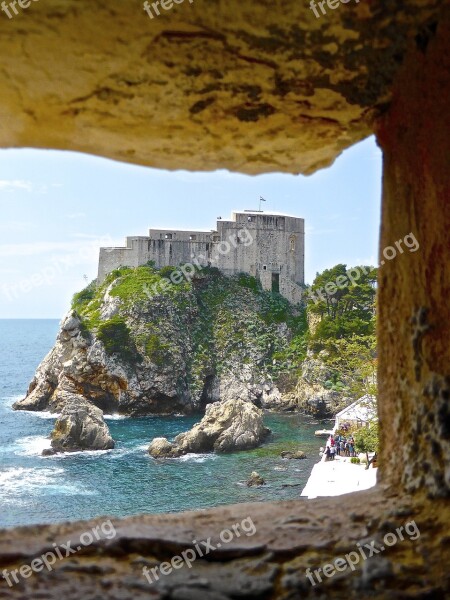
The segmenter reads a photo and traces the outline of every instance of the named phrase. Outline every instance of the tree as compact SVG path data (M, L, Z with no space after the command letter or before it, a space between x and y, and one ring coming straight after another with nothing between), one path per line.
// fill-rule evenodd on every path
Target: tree
M369 266L360 266L349 269L343 264L339 264L317 275L307 295L307 309L309 313L319 315L321 319L312 337L315 351L322 349L327 339L332 338L336 339L349 337L353 334L360 335L369 335L374 333L377 269Z
M365 335L353 335L348 338L328 339L325 346L327 352L323 358L324 363L333 374L335 381L341 381L347 389L350 396L357 398L365 395L376 396L377 392L377 382L376 378L377 368L377 344L375 334Z
M358 452L365 452L367 459L367 469L368 469L372 461L369 461L368 452L375 452L375 456L378 452L379 444L379 432L378 421L372 421L368 427L364 427L358 430L354 435L355 447Z

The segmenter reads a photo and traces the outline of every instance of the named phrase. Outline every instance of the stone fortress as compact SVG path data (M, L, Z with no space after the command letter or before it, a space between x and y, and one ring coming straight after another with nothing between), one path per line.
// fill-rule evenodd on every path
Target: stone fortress
M217 219L216 229L209 231L183 231L167 229L149 229L149 236L126 237L126 247L108 248L101 248L99 258L98 282L101 283L109 272L121 266L137 267L153 261L156 267L175 266L191 263L204 267L209 265L217 267L226 275L246 273L255 277L261 282L263 289L280 293L294 305L301 301L304 279L304 219L277 213L249 210L232 212L231 220Z

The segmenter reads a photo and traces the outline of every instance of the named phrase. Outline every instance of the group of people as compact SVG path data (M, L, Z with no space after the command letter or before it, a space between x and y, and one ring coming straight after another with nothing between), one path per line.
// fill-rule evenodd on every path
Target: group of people
M356 457L355 444L353 436L346 437L342 435L338 434L334 436L332 435L328 438L325 452L326 456L326 460L334 460L336 455L341 456L352 457Z

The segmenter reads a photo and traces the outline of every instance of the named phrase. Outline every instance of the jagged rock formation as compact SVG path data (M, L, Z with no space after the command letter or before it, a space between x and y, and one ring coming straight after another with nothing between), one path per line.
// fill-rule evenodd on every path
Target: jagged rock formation
M266 482L265 482L264 478L259 475L256 471L253 471L250 476L250 477L247 482L247 487L259 487L265 485Z
M85 336L80 317L73 310L62 321L55 345L39 366L27 392L27 396L13 405L16 410L48 410L59 414L63 409L68 396L75 393L79 398L87 400L105 412L116 412L118 407L117 399L122 391L128 384L126 373L120 364L107 354L103 345L100 341Z
M62 413L56 421L54 428L51 435L51 445L53 450L57 452L70 452L84 450L102 450L113 449L115 445L114 441L110 435L108 427L104 421L102 411L78 395L65 393L66 397L61 399L63 403Z
M188 413L202 410L210 402L233 400L250 401L261 407L272 407L279 402L280 394L271 376L272 356L287 344L292 333L285 321L289 321L293 309L286 300L262 291L254 280L248 276L227 278L214 269L199 273L192 281L170 286L166 292L153 295L148 293L150 283L162 281L162 273L150 267L116 270L98 289L92 286L75 296L73 308L62 322L55 346L38 368L25 399L15 403L14 409L62 411L67 394L76 394L108 413L117 412L136 415Z
M178 435L172 445L164 438L157 438L153 440L149 448L149 452L154 458L169 457L175 457L179 454L210 452L224 453L255 448L263 442L271 432L263 425L263 412L250 402L245 402L239 399L213 403L207 406L204 418L189 431Z
M161 458L178 458L184 454L182 450L171 443L165 438L154 438L151 443L148 449L148 453L154 458L160 459Z
M324 387L325 382L330 379L330 374L326 367L319 357L315 357L310 353L307 358L302 364L302 372L295 385L293 390L284 393L281 398L281 404L285 410L300 410L321 419L333 418L338 412L353 402L355 399L345 396L343 393L328 389Z
M227 401L214 403L207 406L205 415L201 422L193 427L189 432L178 435L175 440L176 444L186 452L201 452L214 450L216 452L231 452L237 450L245 450L257 447L269 434L270 430L263 425L263 412L250 402L232 399Z
M285 459L292 460L302 460L307 458L307 455L302 451L299 450L294 452L290 451L284 451L281 453L281 457Z

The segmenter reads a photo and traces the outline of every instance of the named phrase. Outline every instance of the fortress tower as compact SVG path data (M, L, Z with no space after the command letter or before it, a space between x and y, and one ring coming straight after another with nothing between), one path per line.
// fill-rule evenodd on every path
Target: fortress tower
M126 237L126 247L100 249L98 279L101 284L109 272L121 266L137 267L145 264L149 261L154 261L156 267L177 266L188 263L216 266L226 275L232 275L243 272L258 278L265 290L279 292L294 305L301 300L302 291L301 287L304 283L304 219L282 214L245 210L233 212L230 221L218 219L216 229L208 232L202 231L187 231L150 229L148 237Z

